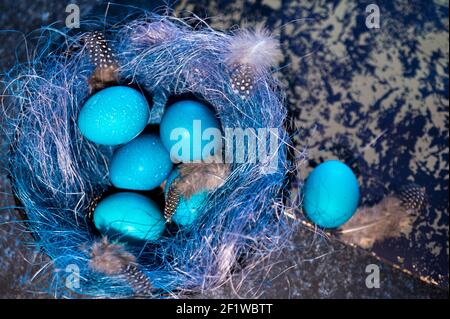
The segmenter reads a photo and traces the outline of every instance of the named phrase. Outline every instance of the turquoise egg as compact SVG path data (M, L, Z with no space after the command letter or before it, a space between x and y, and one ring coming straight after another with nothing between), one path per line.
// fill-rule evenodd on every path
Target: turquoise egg
M323 163L316 167L309 175L304 186L304 209L309 219L319 226L326 228L335 228L340 226L350 219L357 209L359 200L359 188L357 178L349 167L345 164L336 160L331 160Z
M137 190L150 190L159 186L164 181L171 171L173 166L168 152L157 135L151 134L143 134L132 141L122 146L115 151L111 161L109 170L111 182L115 187L119 188Z
M214 113L206 106L195 101L188 100L175 103L167 108L163 116L160 125L160 133L161 139L164 145L171 154L171 158L175 163L182 162L189 162L203 160L212 155L217 154L221 149L222 144L220 130L220 124ZM218 134L211 136L205 136L204 141L202 138L203 134L207 135L211 132L210 128L213 128Z
M95 226L102 234L107 235L115 239L122 239L131 242L155 241L160 237L165 228L165 221L161 212L157 204L150 199L140 194L129 192L121 192L109 196L100 201L94 210L93 218Z
M174 214L172 216L172 221L178 225L183 227L187 227L193 224L199 217L200 209L203 205L208 196L208 192L205 190L192 195L189 199L184 198L186 197L181 196L177 207ZM165 189L165 194L166 194L172 182L177 178L179 174L178 170L174 170L169 176L166 182Z
M82 134L89 140L98 144L107 145L115 145L127 143L141 133L147 124L149 117L149 106L144 96L136 90L125 86L115 86L101 90L90 97L83 106L78 115L78 126Z

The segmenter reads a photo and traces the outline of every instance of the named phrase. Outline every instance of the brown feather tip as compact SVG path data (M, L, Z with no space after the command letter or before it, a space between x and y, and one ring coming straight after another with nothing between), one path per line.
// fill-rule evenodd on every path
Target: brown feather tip
M179 168L180 175L177 179L176 187L178 192L188 200L192 195L197 193L202 190L211 191L215 190L224 184L230 172L230 165L222 163L188 163L184 164L181 164Z
M122 273L126 267L130 264L134 264L136 261L135 257L130 253L125 250L124 246L118 244L110 243L107 237L103 237L100 241L94 243L91 250L90 255L89 267L93 270L108 275L118 275Z
M402 201L398 198L394 196L387 196L379 203L370 207L363 207L359 208L352 218L339 229L339 237L344 241L355 244L366 249L370 248L377 242L381 242L388 238L395 238L399 237L403 234L408 235L411 230L416 217L402 205Z
M89 88L91 93L94 92L98 91L109 86L112 86L118 83L118 76L116 72L116 70L110 68L106 69L100 68L97 67L92 75L89 79L88 82Z
M85 43L92 61L96 67L92 75L88 81L91 92L96 91L108 86L116 84L118 81L118 63L116 62L114 54L109 46L107 41L103 33L99 31L95 31L87 34L84 36Z
M428 201L426 192L425 188L418 185L414 183L410 183L401 188L398 194L403 206L408 210L411 210L419 212L426 208Z

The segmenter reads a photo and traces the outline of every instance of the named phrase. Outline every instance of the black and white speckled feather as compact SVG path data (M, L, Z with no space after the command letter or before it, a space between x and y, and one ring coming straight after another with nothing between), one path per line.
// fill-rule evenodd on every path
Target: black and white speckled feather
M86 46L92 61L96 67L93 74L89 80L89 84L91 92L99 90L107 86L112 85L118 82L118 76L117 72L118 66L113 52L106 39L105 35L99 31L94 31L86 34L84 38Z
M401 188L398 194L403 206L408 210L421 211L427 206L427 197L425 188L418 185L414 183L410 183Z
M231 85L234 91L242 97L247 98L250 94L253 89L254 81L254 74L251 67L245 64L235 64L232 66L231 79Z
M101 199L103 195L101 194L99 194L95 196L90 202L87 210L88 212L87 216L89 220L93 220L93 217L94 211L97 205Z
M172 185L171 184L168 190L165 202L164 213L164 217L167 222L170 222L172 217L175 212L180 200L180 193L177 189L176 185L176 181L174 181Z
M140 270L138 264L132 263L127 265L123 272L123 274L131 288L133 289L135 297L147 297L152 296L152 292L153 288L148 277Z
M108 44L105 36L102 32L98 31L89 32L84 38L86 46L89 52L91 58L93 62L97 67L104 68L111 68L115 67L115 59L114 54L112 50Z

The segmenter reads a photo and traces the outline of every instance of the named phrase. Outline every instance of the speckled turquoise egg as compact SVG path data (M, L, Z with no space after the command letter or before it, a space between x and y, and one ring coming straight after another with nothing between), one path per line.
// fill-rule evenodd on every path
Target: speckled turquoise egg
M159 186L164 181L171 171L173 166L168 152L157 135L151 134L145 134L140 136L116 150L112 158L109 171L112 184L118 188L137 190L150 190Z
M359 188L357 178L349 167L340 161L335 160L331 160L323 163L316 167L309 175L304 186L304 209L309 219L319 226L326 228L335 228L340 226L350 219L357 209L359 200Z
M159 207L150 199L140 194L129 192L121 192L109 196L100 201L94 210L93 218L95 226L102 234L107 235L115 239L122 239L131 242L155 241L160 237L165 228L165 221Z
M83 106L78 115L78 125L81 132L87 139L98 144L107 145L115 145L127 143L141 133L147 124L149 117L149 106L144 96L136 90L125 86L115 86L101 90L90 97Z
M170 153L171 157L174 162L188 162L196 160L202 160L219 152L222 144L220 130L220 124L214 113L206 105L190 100L175 103L167 108L163 116L160 125L160 133L161 139L164 145ZM214 135L214 132L219 133Z
M192 195L188 200L184 196L180 196L180 200L174 213L171 220L178 225L184 227L189 227L198 219L201 207L203 206L209 193L205 190ZM167 195L168 190L172 182L179 176L179 172L175 169L169 176L166 182L165 189L165 194Z

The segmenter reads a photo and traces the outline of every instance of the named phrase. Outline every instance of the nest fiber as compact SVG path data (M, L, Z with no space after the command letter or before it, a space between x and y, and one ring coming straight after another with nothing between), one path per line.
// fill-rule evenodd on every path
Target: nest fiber
M284 128L286 112L277 84L268 70L258 69L252 87L252 92L245 98L233 89L230 65L227 61L237 35L214 31L207 25L192 27L182 20L148 14L141 18L120 24L90 23L90 29L103 31L112 47L117 61L120 84L136 87L152 96L150 122L158 124L169 97L191 94L202 98L214 108L224 128L275 128L279 139L276 169L268 174L263 162L234 163L226 183L209 195L207 204L202 208L201 218L191 228L164 235L159 241L137 248L132 246L126 247L139 272L145 275L151 285L153 297L169 296L178 297L188 293L199 293L218 287L235 276L242 278L269 256L281 250L288 239L291 228L283 213L283 191L288 171L287 157L288 137ZM26 215L26 223L36 242L52 260L55 270L48 284L49 292L56 296L66 295L67 266L78 268L80 284L69 287L77 293L91 297L132 297L133 289L123 278L100 273L89 267L90 250L100 238L93 228L89 216L89 208L93 200L111 187L107 167L115 148L93 144L82 136L77 126L77 113L90 95L89 80L95 69L81 34L72 34L70 30L56 30L47 28L40 35L38 49L29 62L18 65L8 74L4 99L5 126L10 142L8 165L14 193ZM242 42L248 34L243 33L238 40Z

